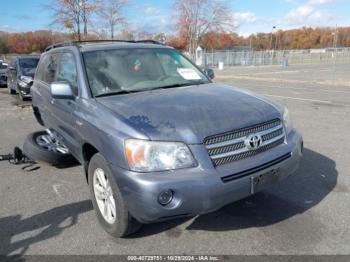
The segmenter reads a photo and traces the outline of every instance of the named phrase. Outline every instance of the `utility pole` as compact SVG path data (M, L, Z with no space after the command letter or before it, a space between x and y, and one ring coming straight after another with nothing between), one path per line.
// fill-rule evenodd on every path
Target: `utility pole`
M269 46L270 50L272 50L272 46L273 32L276 28L276 26L273 26L272 29L270 37L270 42Z
M272 29L270 41L270 48L271 62L271 66L273 64L274 50L273 51L271 56L272 45L273 33L276 28L276 26L273 26Z
M336 51L338 39L338 33L337 24L335 27L335 30L333 34L334 35L333 42L333 46Z
M274 45L274 50L278 50L278 44L279 40L278 36L278 32L276 30L276 35Z
M87 15L86 10L87 12L86 0L82 0L81 4L82 3L81 9L83 18L84 38L86 41L87 35Z
M338 33L337 24L336 24L334 33L332 34L334 35L333 42L333 49L334 47L333 54L333 84L335 84L335 75L337 55L337 47L338 37Z

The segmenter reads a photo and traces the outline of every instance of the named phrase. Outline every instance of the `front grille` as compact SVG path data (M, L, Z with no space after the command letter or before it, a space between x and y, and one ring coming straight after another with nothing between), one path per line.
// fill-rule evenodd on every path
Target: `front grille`
M0 80L5 81L7 81L7 79L6 75L0 75Z
M217 166L247 158L268 150L283 143L285 139L284 127L280 119L276 119L271 121L256 125L251 127L245 128L222 134L209 137L204 140L204 145L205 145L214 165ZM250 149L246 146L245 141L250 134L258 134L261 138L262 144L258 149L254 150Z
M234 174L226 176L221 178L221 180L225 183L244 177L255 173L271 167L280 163L291 157L292 156L291 152L286 154L273 160L263 164L247 170Z

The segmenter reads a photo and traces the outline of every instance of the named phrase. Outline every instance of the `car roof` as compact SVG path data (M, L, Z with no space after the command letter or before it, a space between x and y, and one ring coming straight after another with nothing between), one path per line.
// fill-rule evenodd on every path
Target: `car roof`
M56 50L62 48L78 48L82 52L95 51L99 50L120 49L125 49L148 48L165 48L172 49L172 47L166 46L159 42L152 40L142 40L138 41L128 40L94 40L90 41L81 41L63 42L51 45L46 48L44 52L48 52L52 50Z
M80 50L83 52L94 51L104 50L119 49L141 49L139 48L148 49L161 48L168 49L172 47L170 47L158 44L138 43L119 42L121 43L87 43L80 46Z

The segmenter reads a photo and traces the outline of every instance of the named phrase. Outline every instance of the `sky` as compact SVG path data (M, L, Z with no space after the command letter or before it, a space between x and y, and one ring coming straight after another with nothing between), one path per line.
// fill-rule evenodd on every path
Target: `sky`
M317 27L318 26L327 26L331 27L340 26L350 26L350 0L272 0L268 1L258 0L227 0L228 6L233 15L236 27L236 32L242 35L247 36L252 33L263 32L270 32L274 30L283 29L299 28L305 26ZM0 31L20 32L47 29L59 30L59 28L50 26L52 18L52 13L44 7L50 1L40 0L0 0ZM168 34L174 33L175 28L173 0L129 0L129 4L124 11L130 29L140 31L147 31L155 33L160 32L164 32Z

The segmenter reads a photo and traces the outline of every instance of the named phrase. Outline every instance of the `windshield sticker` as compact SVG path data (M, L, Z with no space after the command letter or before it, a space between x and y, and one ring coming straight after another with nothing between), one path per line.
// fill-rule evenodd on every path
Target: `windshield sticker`
M137 59L134 64L134 69L133 67L134 72L139 72L140 70L141 64L142 64L140 60L138 59Z
M189 68L178 68L177 70L180 75L186 80L200 80L201 78L199 74L194 70Z

